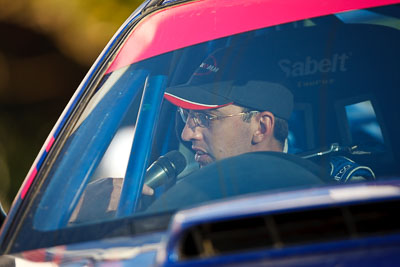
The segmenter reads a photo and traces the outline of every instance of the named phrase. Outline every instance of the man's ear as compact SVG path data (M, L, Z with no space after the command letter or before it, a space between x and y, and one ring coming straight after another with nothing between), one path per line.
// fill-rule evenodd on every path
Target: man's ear
M253 134L252 144L257 144L273 136L273 130L275 121L275 117L272 113L268 111L265 111L260 113L255 116L256 124L256 129Z

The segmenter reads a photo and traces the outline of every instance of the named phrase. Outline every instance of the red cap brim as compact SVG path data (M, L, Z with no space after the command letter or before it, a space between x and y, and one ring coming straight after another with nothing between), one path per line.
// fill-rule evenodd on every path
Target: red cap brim
M197 110L214 109L233 104L233 102L221 105L210 105L199 103L198 103L181 98L176 96L169 93L165 93L163 97L173 104L179 107L186 109Z

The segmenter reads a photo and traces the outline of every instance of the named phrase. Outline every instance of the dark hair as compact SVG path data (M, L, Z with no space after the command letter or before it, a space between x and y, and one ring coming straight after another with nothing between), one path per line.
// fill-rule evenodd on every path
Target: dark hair
M285 141L288 136L288 131L289 133L288 126L288 122L285 120L275 116L274 136L275 139L279 142L283 149L285 142ZM246 122L250 122L251 119L255 113L248 113L244 115L243 115L242 119ZM242 111L243 112L249 112L253 110L248 108L244 107L243 106Z
M288 136L289 131L288 128L288 122L285 120L278 117L275 117L275 121L274 134L275 139L281 144L282 148L284 147L285 141Z

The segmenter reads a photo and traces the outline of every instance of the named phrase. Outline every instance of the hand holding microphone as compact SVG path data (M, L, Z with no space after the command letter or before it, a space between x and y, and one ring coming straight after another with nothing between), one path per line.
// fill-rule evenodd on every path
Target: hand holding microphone
M169 152L163 156L161 156L153 163L149 167L146 172L145 179L145 183L142 191L144 195L154 195L154 189L162 185L172 185L175 181L177 176L183 171L186 166L186 160L182 153L178 151L174 150Z

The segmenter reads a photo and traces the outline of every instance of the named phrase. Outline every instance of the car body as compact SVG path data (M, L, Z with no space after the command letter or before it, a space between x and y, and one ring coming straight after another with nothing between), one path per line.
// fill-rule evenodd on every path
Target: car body
M399 110L397 104L400 78L397 74L400 49L400 8L398 0L338 1L300 0L272 1L248 0L145 1L130 17L111 40L82 82L52 131L27 176L2 226L0 235L1 261L11 264L38 263L51 265L204 266L335 266L340 265L391 266L399 262L400 240L398 215L400 196ZM196 78L214 74L225 68L288 88L295 97L285 152L259 152L242 154L216 161L202 168L196 163L206 151L193 153L190 142L183 141L181 133L186 126L165 94L171 88L190 85ZM171 175L162 163L171 150L180 152L186 162L178 174ZM142 195L143 186L158 173L167 177L155 187L153 196ZM227 80L222 75L213 84L218 91ZM277 111L286 104L278 102Z

